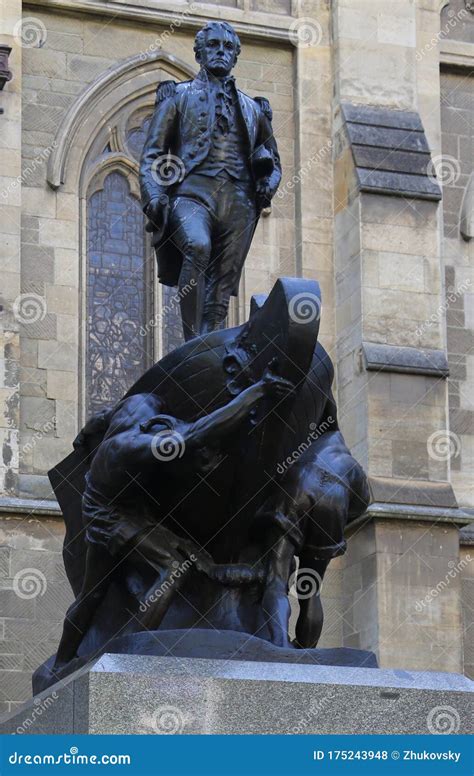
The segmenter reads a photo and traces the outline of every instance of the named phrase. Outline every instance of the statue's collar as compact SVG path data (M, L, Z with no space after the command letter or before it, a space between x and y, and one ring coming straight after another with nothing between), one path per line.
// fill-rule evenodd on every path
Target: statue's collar
M229 83L235 86L235 77L231 75L226 76L222 78L215 76L204 68L201 68L197 76L196 75L196 80L201 81L207 84L212 84L224 86Z

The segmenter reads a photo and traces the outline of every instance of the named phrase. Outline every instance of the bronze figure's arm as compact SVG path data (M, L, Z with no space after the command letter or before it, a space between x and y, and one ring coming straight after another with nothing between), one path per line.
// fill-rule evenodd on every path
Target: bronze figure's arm
M150 418L144 423L140 424L140 429L143 434L153 434L153 426L167 424L170 428L170 437L175 433L181 434L185 450L199 449L208 446L219 446L226 435L238 428L239 424L246 419L259 400L266 398L275 400L286 398L294 389L293 383L275 374L268 367L261 380L247 388L226 405L191 423L177 420L171 427L169 416L160 415ZM137 438L137 445L134 451L134 457L136 461L140 461L140 451L148 458L150 446L147 435L145 443L142 435ZM167 431L162 430L164 436Z
M175 130L178 115L176 105L176 84L172 81L167 81L159 84L157 90L156 101L153 116L144 146L140 164L140 172L139 177L143 210L156 230L162 230L164 223L166 207L168 203L167 186L165 178L160 184L160 169L166 166L166 159Z
M265 98L256 96L255 101L258 103L261 113L257 143L257 151L255 155L264 153L270 155L272 162L272 169L269 175L264 175L260 177L258 174L258 159L255 160L257 183L257 190L261 203L261 207L268 207L279 186L282 175L281 163L277 145L273 131L272 122L273 115L269 101Z
M198 448L219 443L223 436L235 430L241 422L245 419L256 404L261 398L277 399L286 397L295 388L291 382L274 374L268 369L262 379L258 382L246 389L225 406L216 410L209 415L199 419L188 426L185 439L188 446Z

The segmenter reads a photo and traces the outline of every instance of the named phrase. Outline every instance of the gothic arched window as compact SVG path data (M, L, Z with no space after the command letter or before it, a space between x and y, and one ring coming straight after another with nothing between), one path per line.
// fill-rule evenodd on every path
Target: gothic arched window
M144 219L139 202L130 190L130 183L122 173L113 169L103 180L103 187L90 195L87 204L87 296L86 355L87 415L94 414L104 407L116 403L149 366L152 349L147 324L151 317L152 281L145 245Z
M153 362L182 342L179 309L173 289L161 289L156 280L155 261L145 227L138 187L138 166L151 115L150 107L120 115L115 123L102 129L88 153L85 211L85 271L83 277L85 296L85 336L83 381L86 417L115 404Z

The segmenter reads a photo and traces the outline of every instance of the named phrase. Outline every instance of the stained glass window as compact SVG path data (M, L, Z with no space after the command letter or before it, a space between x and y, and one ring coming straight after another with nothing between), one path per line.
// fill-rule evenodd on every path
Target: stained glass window
M127 133L127 145L134 158L139 161L148 132L152 116L148 115L149 116L140 117L140 121L132 122L137 125L132 127Z
M115 404L153 362L183 343L183 339L177 290L158 286L155 276L156 266L139 199L137 183L138 165L151 120L150 107L137 109L124 123L119 119L112 133L109 128L96 138L89 156L89 164L99 157L122 155L131 171L112 170L97 186L92 185L87 201L87 324L85 358L85 409L87 417ZM116 129L125 126L124 135ZM157 299L152 299L156 289Z
M87 206L87 331L86 354L86 411L89 416L117 402L150 364L151 347L148 323L150 319L150 266L146 259L144 220L139 201L131 194L128 180L122 173L113 171L105 179L103 188L90 195Z

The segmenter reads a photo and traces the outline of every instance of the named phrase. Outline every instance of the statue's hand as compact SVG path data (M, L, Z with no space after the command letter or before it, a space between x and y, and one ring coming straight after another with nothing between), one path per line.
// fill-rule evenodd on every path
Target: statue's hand
M270 185L268 178L264 178L257 181L256 186L257 193L261 195L266 195L271 196L272 192L272 188Z
M270 185L268 179L263 179L257 182L256 187L257 196L261 207L269 206L274 193L273 189Z
M284 398L292 393L295 387L291 381L279 376L272 371L271 365L269 365L263 375L262 379L262 383L264 390L264 395L268 398Z
M148 224L146 226L146 231L161 231L165 224L169 203L169 197L165 194L161 194L160 196L152 199L149 203L146 209L146 215L149 220Z
M104 434L108 427L112 412L111 410L103 410L88 419L85 425L73 441L73 446L75 450L86 444L87 438L100 433Z

